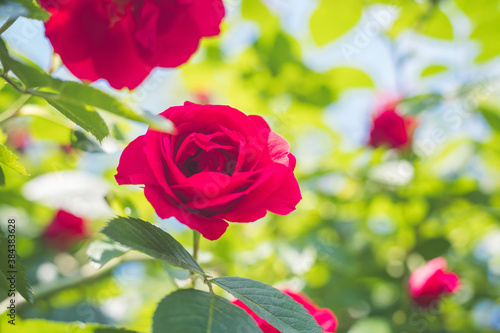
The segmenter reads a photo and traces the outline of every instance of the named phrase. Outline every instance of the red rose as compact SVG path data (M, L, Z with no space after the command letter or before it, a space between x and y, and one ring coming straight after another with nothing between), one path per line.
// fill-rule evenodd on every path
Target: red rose
M252 222L265 216L267 210L284 216L293 211L301 198L299 187L293 173L295 158L289 151L289 143L279 135L271 131L264 119L258 116L247 116L241 112L228 106L214 105L202 105L186 102L183 106L171 107L161 114L172 121L178 127L175 135L162 133L149 129L146 134L137 138L126 147L121 157L115 178L119 184L143 184L146 197L161 218L174 217L190 228L198 231L206 238L212 240L218 239L225 231L228 225L226 221L235 222Z
M100 78L106 79L112 87L119 89L125 87L134 89L145 79L154 67L176 67L186 62L197 49L201 37L215 36L220 33L219 25L225 13L222 0L85 0L41 0L41 5L51 12L52 16L45 24L47 36L53 45L54 51L60 55L63 62L70 71L80 79L94 81Z
M63 210L59 210L50 225L45 230L42 237L49 245L59 250L66 250L70 248L78 242L88 236L85 225L85 221L83 219Z
M317 307L306 295L288 290L283 290L283 292L293 298L297 302L303 305L306 310L314 317L319 325L323 328L323 332L327 333L331 333L335 331L338 324L337 319L331 310ZM242 308L250 315L254 318L263 333L280 333L280 331L275 328L258 316L242 302L239 300L233 300L232 303Z
M399 115L393 108L382 112L374 117L370 134L370 138L368 144L374 147L385 145L391 148L405 148L409 146L413 130L416 125L414 118L406 116L406 117Z
M459 287L459 279L455 273L445 271L447 265L444 258L438 257L428 262L423 266L415 270L411 275L409 281L409 292L414 302L421 306L425 307L429 306L438 301L443 294L456 292Z
M23 127L15 127L7 131L7 143L16 149L21 152L24 152L31 142L31 138L30 133L28 129Z

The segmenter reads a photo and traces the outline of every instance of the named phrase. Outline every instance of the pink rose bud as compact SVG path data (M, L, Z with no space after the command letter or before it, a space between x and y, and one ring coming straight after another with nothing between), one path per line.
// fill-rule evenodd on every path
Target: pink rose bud
M284 293L291 297L297 302L303 305L306 310L315 318L317 323L323 328L323 332L328 333L334 333L338 325L337 319L331 310L324 308L320 308L314 304L312 300L302 293L294 292L290 290L283 290ZM242 302L239 300L233 300L232 303L244 309L257 323L257 324L263 333L280 333L280 331L258 316Z
M428 307L439 301L442 295L454 293L459 289L459 279L455 273L445 271L447 264L444 258L438 257L428 262L423 266L415 270L411 275L409 281L409 289L410 295L415 303L423 307Z
M53 248L63 251L69 249L79 241L88 237L84 220L83 219L63 210L59 210L50 224L45 230L42 236L43 240Z
M301 199L300 189L293 172L296 162L295 157L289 152L290 146L284 138L272 131L264 119L259 116L249 116L229 106L215 105L202 105L186 102L183 106L171 107L160 115L174 122L176 129L176 134L167 134L150 129L127 146L121 156L115 178L119 185L128 184L144 185L144 192L147 199L161 218L173 217L190 228L199 231L206 239L215 240L222 236L228 226L228 222L253 222L265 216L268 211L282 215L290 214Z

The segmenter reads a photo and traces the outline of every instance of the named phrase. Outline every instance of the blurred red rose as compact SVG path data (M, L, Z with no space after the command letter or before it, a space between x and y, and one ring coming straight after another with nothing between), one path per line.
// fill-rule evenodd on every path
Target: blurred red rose
M59 210L50 224L45 230L42 236L45 242L49 244L52 247L63 251L69 249L79 241L86 238L88 235L86 229L85 222L83 219L63 210Z
M7 143L16 149L21 152L24 152L27 147L31 144L31 137L30 133L28 129L24 127L15 127L7 131Z
M162 133L149 129L146 134L137 138L126 147L121 157L115 178L119 184L143 184L146 197L161 218L174 217L190 228L198 231L206 238L212 240L218 239L225 231L228 225L226 221L235 222L252 222L265 216L268 211L283 215L292 212L301 198L300 189L293 173L296 158L289 152L289 144L284 138L272 131L264 119L258 116L248 116L239 111L228 106L214 105L201 105L187 102L182 106L172 107L160 114L176 124L176 135Z
M401 149L406 148L410 145L413 132L416 125L416 120L412 117L399 115L394 109L388 109L378 114L374 117L370 134L370 138L368 144L373 147L377 147L385 145L391 148L397 148Z
M283 290L283 292L293 298L297 302L303 305L306 310L314 317L319 325L323 328L323 332L327 333L331 333L335 331L338 324L337 318L331 310L324 308L320 308L315 305L312 300L307 297L306 295L288 290ZM233 300L232 303L242 308L250 315L254 318L263 333L280 333L280 331L275 328L258 316L242 302L239 300Z
M423 266L415 270L411 275L409 281L409 289L410 295L415 303L424 307L430 306L437 302L443 294L452 293L456 292L459 287L459 279L456 274L449 272L445 272L447 264L444 258L438 257L428 262Z
M41 5L52 14L50 19L45 23L46 35L52 44L55 52L59 54L66 67L77 77L84 80L94 81L100 78L106 79L112 87L119 89L125 87L134 89L145 79L154 67L176 67L186 62L197 49L201 38L218 35L220 31L219 26L225 14L222 0L171 0L167 1L147 0L69 0L62 1L54 0L41 0Z

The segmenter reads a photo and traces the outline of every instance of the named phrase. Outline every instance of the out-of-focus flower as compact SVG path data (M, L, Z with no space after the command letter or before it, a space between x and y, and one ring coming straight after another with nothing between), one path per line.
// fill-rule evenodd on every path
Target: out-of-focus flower
M413 117L407 116L403 116L397 113L395 109L387 109L374 116L370 134L370 138L368 144L373 147L386 146L392 148L403 149L408 148L411 143L412 135L417 123Z
M423 307L427 307L432 305L440 299L445 294L455 293L459 287L459 279L455 273L446 271L447 264L445 258L439 257L428 262L423 266L415 270L411 275L409 281L409 289L410 295L415 303Z
M100 78L106 79L112 87L119 89L125 87L133 90L146 78L153 68L158 67L173 68L185 63L197 49L201 38L218 35L220 31L219 26L225 14L222 0L171 0L167 1L145 0L41 0L41 5L51 13L51 18L45 23L46 35L51 42L55 52L59 54L64 64L74 75L83 80L95 81Z
M28 147L31 142L31 137L28 129L24 127L15 127L13 128L8 130L7 133L7 143L19 151L22 152Z
M334 314L330 309L320 308L310 299L302 293L296 292L289 290L283 290L283 292L293 298L297 302L303 305L306 310L313 316L319 325L323 328L323 332L327 333L331 333L335 331L338 325L338 321ZM258 316L240 300L233 300L232 303L244 309L257 323L263 333L280 333L280 331Z
M86 223L83 219L63 210L59 210L53 220L45 230L42 236L43 240L52 247L62 251L70 249L74 245L88 236L86 228Z

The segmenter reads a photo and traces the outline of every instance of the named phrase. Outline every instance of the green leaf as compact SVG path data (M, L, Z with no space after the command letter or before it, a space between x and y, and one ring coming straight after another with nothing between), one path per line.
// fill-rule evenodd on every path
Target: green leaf
M0 165L0 187L4 187L6 183L5 182L5 176L3 171Z
M90 105L109 112L124 118L135 121L143 122L143 118L135 113L132 109L119 101L114 97L94 87L87 85L69 81L62 84L60 94L62 99L69 101Z
M8 324L7 320L2 320L0 326L0 332L4 332L3 329L5 329L5 332L10 332L14 326L15 327L14 331L17 333L47 332L54 333L127 333L136 333L138 332L120 328L115 328L98 324L77 322L72 323L70 322L61 322L49 321L41 319L30 319L21 321L20 318L16 318L15 326Z
M424 77L429 76L440 73L447 70L448 68L448 67L441 65L432 65L427 67L422 71L421 76Z
M46 97L47 102L70 120L92 134L98 141L102 141L105 137L109 135L109 130L106 124L99 114L93 109L90 106L74 104L59 100L57 96L52 97Z
M392 333L391 327L384 319L380 318L364 318L355 323L347 333L370 333L374 332L381 333Z
M51 81L59 82L63 82L59 80L53 79L47 74L39 67L33 64L32 65L28 65L18 60L11 57L4 41L1 37L0 40L0 61L6 73L10 69L28 88L37 87L44 87L49 86L54 83Z
M61 144L69 144L70 142L72 130L65 125L54 121L57 119L48 119L43 116L45 115L37 115L32 117L32 121L30 123L30 131L33 138L37 139L48 140L60 143ZM56 117L60 117L57 115L52 112L46 112L49 116ZM73 124L71 122L64 120L69 127Z
M131 248L149 255L158 259L164 260L175 266L179 267L207 276L207 275L195 260L181 244L174 239L171 235L150 223L136 218L128 217L117 217L109 222L107 226L101 232L113 240Z
M109 261L124 254L130 250L130 248L108 239L94 241L90 244L87 250L87 255L91 261L99 267L101 267Z
M443 99L441 95L431 93L429 94L418 95L407 99L398 104L398 108L402 109L405 114L412 115L416 115L430 109L436 107L440 103L441 103Z
M241 7L241 14L244 19L252 20L258 23L261 27L261 33L265 35L269 35L273 33L279 24L278 19L261 0L242 0Z
M13 153L4 145L0 142L0 163L2 163L6 166L19 173L23 175L29 176L24 166L18 162L18 157Z
M485 106L482 106L478 108L479 111L485 119L486 121L495 132L500 132L500 114L489 107Z
M0 0L0 12L3 15L12 19L22 16L38 20L46 21L50 18L50 14L45 10L40 7L36 1L28 0Z
M25 268L21 262L21 258L18 256L16 250L8 246L14 244L12 243L13 235L15 238L15 224L8 223L9 226L14 226L14 229L8 229L7 230L9 236L5 235L1 229L0 232L0 247L2 250L2 258L0 258L0 270L4 276L8 279L12 274L15 274L16 286L17 291L29 302L32 303L34 298L31 288L25 274ZM15 252L15 262L13 263L8 261L9 259L8 254L11 254L11 251Z
M320 0L320 5L312 15L310 22L310 28L312 36L317 45L322 46L338 38L351 29L360 19L363 9L363 2L359 0L346 1L324 0Z
M416 29L426 35L436 38L449 40L453 39L453 29L450 19L436 6L429 10L429 3L425 2L419 3L412 1L401 2L400 9L401 13L388 32L388 35L394 38L407 29Z
M351 88L362 88L366 87L369 88L375 86L371 78L364 72L356 68L350 67L337 67L323 74L328 78L329 84L332 90L337 91L343 90Z
M0 60L6 72L10 70L21 80L25 87L21 87L22 89L29 88L29 93L43 98L71 120L94 135L100 141L106 136L109 131L101 126L105 123L101 120L97 119L96 115L100 118L93 108L97 108L127 119L144 123L155 129L166 132L171 133L174 129L172 122L165 118L147 113L138 114L129 107L112 96L98 89L88 85L70 81L66 82L53 78L37 65L33 63L27 64L11 57L4 41L0 37ZM91 131L92 125L85 122L78 122L77 114L72 113L70 109L87 110L92 110L95 114L93 117L96 122L94 125L96 131ZM42 88L43 90L33 90L33 88ZM103 132L107 134L102 136Z
M87 152L92 153L102 153L104 152L101 148L98 143L90 139L86 136L84 132L80 131L72 131L71 134L71 145L76 149Z
M203 291L191 289L179 290L165 297L159 304L153 316L153 322L152 333L176 332L189 333L232 333L236 332L255 333L262 333L255 321L242 309L232 304L227 300L219 296Z
M306 333L321 333L322 329L304 307L295 301L289 296L283 293L279 290L261 282L249 279L237 277L223 277L212 279L211 281L228 292L241 301L260 317L282 332L287 333L297 333L301 332Z
M424 26L422 32L427 35L435 38L449 40L453 40L453 28L451 23L448 17L438 8L434 8L427 19L423 23Z

